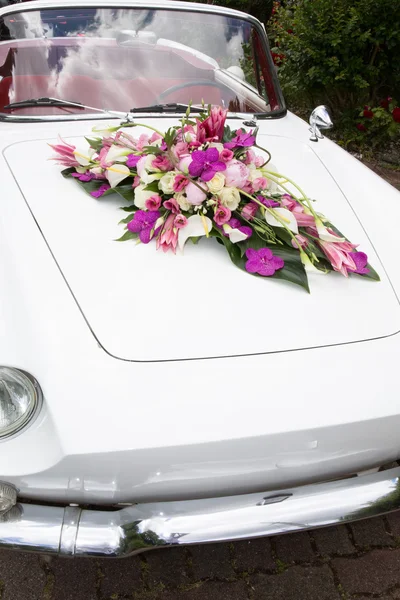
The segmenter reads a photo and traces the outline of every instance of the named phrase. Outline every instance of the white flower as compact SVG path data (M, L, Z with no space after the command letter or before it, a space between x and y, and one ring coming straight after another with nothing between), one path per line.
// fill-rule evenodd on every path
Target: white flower
M158 170L152 167L152 163L156 156L152 154L148 155L145 155L138 161L136 169L139 177L140 177L142 183L147 184L151 183L156 180L160 179L162 173L156 173L154 172ZM150 173L154 173L156 174L148 174Z
M346 239L335 234L331 234L323 224L321 220L320 219L316 219L316 226L318 233L319 236L321 240L329 242L344 242Z
M176 194L175 193L174 197L178 203L179 207L184 211L189 211L192 205L189 203L185 194L181 192L180 192Z
M111 187L111 189L115 187L128 176L130 175L130 169L125 165L116 163L107 169L105 173Z
M91 160L92 157L95 152L95 150L87 145L86 146L82 145L77 147L76 147L73 153L78 163L83 166L87 166L90 164Z
M259 169L254 168L250 168L249 171L249 175L248 179L252 182L254 182L254 180L264 177L263 172Z
M291 213L288 209L279 207L265 210L265 219L267 223L275 227L286 227L296 234L298 233L298 227L296 219L292 212ZM278 217L279 218L275 218L274 214ZM282 220L284 223L283 225Z
M125 147L118 146L114 144L110 148L107 153L105 160L106 163L125 162L128 154L131 154L132 150Z
M211 142L213 143L210 143L209 147L212 147L217 148L218 152L220 152L225 149L224 148L223 144L215 142Z
M177 174L175 171L170 171L168 172L162 176L159 182L159 188L161 189L163 193L168 194L172 194L174 191L173 185Z
M248 236L237 228L233 228L229 225L224 223L223 228L224 232L228 235L231 242L233 243L237 243L245 240L249 237Z
M155 195L156 194L152 191L144 190L145 186L143 185L138 185L134 190L134 204L140 209L144 209L146 200Z
M323 271L316 268L311 261L308 255L303 251L301 251L300 254L301 261L304 266L306 272L311 273L323 274L327 273L327 271Z
M212 221L207 217L203 215L194 215L190 217L189 216L187 225L179 230L178 237L178 244L181 251L189 237L199 237L204 235L208 235L211 230L212 226Z
M222 204L228 208L232 211L236 210L240 202L240 195L238 189L234 187L224 187L218 195Z
M223 188L225 184L225 176L220 172L216 172L215 174L210 181L207 182L208 188L211 193L216 194L220 192Z
M102 174L103 170L102 167L94 167L88 170L90 171L90 172L94 174Z

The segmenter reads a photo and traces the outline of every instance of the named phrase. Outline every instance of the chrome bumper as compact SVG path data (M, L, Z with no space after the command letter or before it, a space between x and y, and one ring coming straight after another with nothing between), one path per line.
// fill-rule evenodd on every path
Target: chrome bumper
M74 556L122 557L165 546L245 539L309 529L346 522L389 512L400 508L400 467L381 472L333 482L311 485L274 492L209 499L133 505L116 511L94 510L85 510L75 506L55 507L30 504L19 504L0 518L0 547Z

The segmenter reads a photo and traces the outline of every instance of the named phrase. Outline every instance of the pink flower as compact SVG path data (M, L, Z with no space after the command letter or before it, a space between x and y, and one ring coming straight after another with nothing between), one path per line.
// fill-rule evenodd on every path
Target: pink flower
M251 221L254 217L257 212L258 208L258 205L254 202L250 202L244 206L241 213L246 220Z
M258 168L262 166L265 162L264 158L262 156L258 155L257 155L254 161L255 166Z
M151 163L153 168L162 171L166 172L172 169L172 165L170 161L167 156L158 155Z
M229 221L231 217L231 213L230 209L222 205L219 205L216 211L214 216L214 220L217 225L221 226Z
M163 205L166 210L170 210L173 214L177 214L180 213L180 208L178 203L176 199L175 198L171 198L168 200L164 201Z
M133 179L132 188L134 188L140 185L140 178L137 174Z
M208 141L214 141L221 142L223 137L226 118L227 114L227 110L220 107L213 107L211 110L210 115L202 122L197 121L197 140L201 142Z
M207 189L202 182L201 189L196 185L192 182L189 182L185 189L187 200L189 204L196 205L200 205L206 199L207 195Z
M307 227L311 227L315 225L315 220L313 216L314 215L309 215L304 212L304 208L301 206L297 206L290 212L292 212L296 219L298 226Z
M224 162L228 162L232 160L234 156L233 152L230 150L226 148L225 148L220 152L219 159Z
M297 245L296 242L292 239L291 242L294 248L298 249L299 246L298 245L299 244L302 249L303 247L303 249L308 246L309 242L309 240L304 236L300 234L296 234L295 237L296 238L298 243Z
M163 139L161 135L158 133L156 132L155 131L149 139L150 144L152 144L158 140Z
M57 163L67 167L77 167L81 166L77 160L74 154L76 147L66 142L59 136L59 144L54 144L56 145L49 144L52 149L59 155L50 159L57 161Z
M173 149L175 154L178 159L182 157L184 155L188 154L188 144L185 142L181 141L176 144Z
M247 166L242 162L238 160L234 159L226 164L226 170L224 173L226 180L226 185L229 187L235 187L240 188L244 187L249 176L249 170Z
M267 179L263 177L259 177L255 179L254 179L252 183L252 188L254 192L257 192L266 188L268 184Z
M283 194L280 199L282 205L289 210L292 211L299 204L288 194Z
M180 229L186 226L188 222L188 220L183 214L179 214L175 216L174 222L174 226L178 229Z
M349 272L353 272L357 270L357 266L354 261L351 255L351 251L353 250L354 246L348 242L327 242L320 240L318 243L327 257L335 271L342 273L346 278Z
M173 184L173 190L176 192L182 192L188 184L189 182L184 175L178 174L175 178Z
M253 150L252 149L248 149L246 153L244 163L248 165L249 164L254 163L256 156Z
M161 205L162 200L160 196L159 195L155 195L148 198L145 202L145 206L147 210L151 211L155 211L159 209Z
M175 220L176 216L174 214L170 214L167 218L165 222L157 239L157 249L161 248L165 252L171 249L176 254L176 248L178 241L178 234L179 228L175 224Z
M137 143L137 147L136 145L138 151L142 151L144 147L149 145L149 136L146 134L141 134Z

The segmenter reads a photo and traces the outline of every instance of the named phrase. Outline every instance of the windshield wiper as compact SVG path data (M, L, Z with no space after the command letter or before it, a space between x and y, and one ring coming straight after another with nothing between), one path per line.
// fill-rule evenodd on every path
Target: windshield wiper
M189 107L191 112L202 112L207 109L200 107L192 106L187 104L177 103L169 103L165 104L157 104L148 106L131 108L130 113L152 112L163 113L182 113L186 112Z
M61 99L54 98L48 97L40 97L42 98L31 99L27 99L23 101L15 102L4 106L5 109L9 109L31 107L36 106L41 107L54 106L67 107L69 106L81 109L87 108L82 104L77 102L73 102Z

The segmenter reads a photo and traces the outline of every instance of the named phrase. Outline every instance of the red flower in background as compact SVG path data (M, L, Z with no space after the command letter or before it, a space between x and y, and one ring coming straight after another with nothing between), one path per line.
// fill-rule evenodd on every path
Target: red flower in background
M364 132L366 131L366 126L361 123L357 123L356 126L359 131Z
M370 107L366 106L364 108L363 115L365 118L372 119L374 117L374 113L370 110Z
M395 107L393 110L392 115L395 122L400 123L400 107Z
M392 100L392 98L391 97L387 97L387 98L380 101L380 106L385 109L387 110L389 108L389 104Z
M271 54L272 54L273 61L276 66L278 66L283 63L284 57L284 56L285 55L272 52Z

